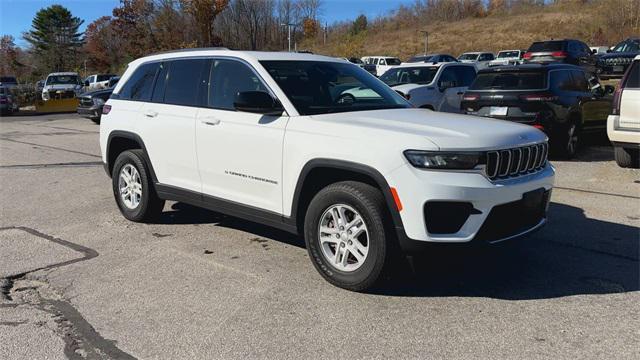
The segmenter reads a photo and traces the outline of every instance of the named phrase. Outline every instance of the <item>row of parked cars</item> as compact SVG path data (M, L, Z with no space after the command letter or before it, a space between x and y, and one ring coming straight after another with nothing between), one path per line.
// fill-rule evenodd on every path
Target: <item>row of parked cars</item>
M640 54L640 39L630 38L600 55L579 40L566 39L534 42L527 51L515 50L501 51L496 58L489 52L474 52L464 53L457 59L445 54L436 54L414 57L401 64L398 59L387 57L366 57L364 63L377 64L377 71L384 70L379 78L411 102L414 106L438 111L462 113L518 122L536 127L549 135L553 152L569 159L576 154L584 134L603 132L607 129L607 119L610 114L620 116L623 88L634 89L634 72L620 82L617 91L613 86L602 84L600 79L610 79L620 77L629 69L634 57ZM616 159L621 166L638 165L637 150L628 141L626 146L616 142L610 137L616 147ZM629 107L621 122L640 121L640 117ZM639 134L635 133L625 139L640 143ZM609 134L616 132L613 127L609 125ZM626 101L633 102L633 96L629 96Z

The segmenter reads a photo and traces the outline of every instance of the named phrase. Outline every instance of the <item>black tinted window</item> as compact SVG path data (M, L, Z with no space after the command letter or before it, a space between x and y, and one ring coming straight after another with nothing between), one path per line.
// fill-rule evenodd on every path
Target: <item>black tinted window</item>
M626 88L640 88L640 61L634 61L629 71L626 82L625 87Z
M174 60L170 62L164 97L164 103L189 106L195 106L199 105L198 97L199 89L202 88L203 83L201 75L208 60L200 59L185 59L183 60Z
M396 68L393 68L385 72L379 79L387 84L387 85L392 86L409 83L422 84L427 84L432 82L438 70L438 67L400 67Z
M546 88L546 74L543 72L532 72L519 71L515 72L490 72L478 74L470 89L473 90L535 90Z
M475 69L469 66L456 66L456 73L458 80L458 86L462 86L466 87L470 86L473 81L475 80L476 74L476 73Z
M159 63L149 63L139 66L127 81L119 92L120 98L125 99L147 101L151 98L151 93L156 73L160 65Z
M559 71L554 71L550 72L551 85L551 89L557 89L563 91L577 91L574 85L574 82L569 71L561 70L557 70Z
M590 91L590 87L584 72L575 70L572 70L571 73L573 78L574 84L576 91L586 92Z
M215 60L211 69L207 104L211 107L220 109L235 110L234 103L236 95L241 92L250 91L268 91L262 83L258 76L245 64L241 62L233 60Z
M560 51L564 50L564 42L562 41L547 41L543 42L534 42L531 46L528 51L531 52L545 52Z

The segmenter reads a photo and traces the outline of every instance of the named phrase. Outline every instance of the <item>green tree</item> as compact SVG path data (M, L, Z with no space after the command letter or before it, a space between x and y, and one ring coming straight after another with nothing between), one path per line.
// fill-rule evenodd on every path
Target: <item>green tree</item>
M357 34L367 29L368 23L367 17L363 14L360 14L355 20L352 25L352 34L356 35Z
M32 30L24 33L23 37L30 45L43 73L51 71L67 71L76 67L79 62L79 52L83 44L83 34L78 30L84 21L77 17L74 17L69 10L60 5L53 5L37 12L32 22Z

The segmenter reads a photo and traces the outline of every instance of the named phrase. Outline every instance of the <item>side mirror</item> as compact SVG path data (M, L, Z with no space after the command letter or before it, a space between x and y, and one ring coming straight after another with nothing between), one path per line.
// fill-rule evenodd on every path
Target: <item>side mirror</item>
M610 53L613 51L611 49L607 49L606 52L606 53Z
M597 49L592 49L591 53L593 54L597 54L598 53Z
M611 85L606 85L605 84L604 89L605 94L613 94L615 91L615 87Z
M84 86L88 87L89 85L89 81L87 80L84 81Z
M245 112L256 113L272 116L278 116L282 114L284 110L281 104L268 93L263 91L248 91L244 92L240 92L235 96L234 106L236 110Z

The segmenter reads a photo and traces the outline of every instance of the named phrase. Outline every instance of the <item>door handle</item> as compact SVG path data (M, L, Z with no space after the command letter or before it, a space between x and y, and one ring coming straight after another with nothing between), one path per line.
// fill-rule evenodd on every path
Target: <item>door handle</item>
M145 116L148 117L152 118L157 116L159 114L155 111L151 110L147 110L145 113Z
M201 120L201 123L206 125L213 126L220 124L221 121L219 119L215 118L205 118Z

